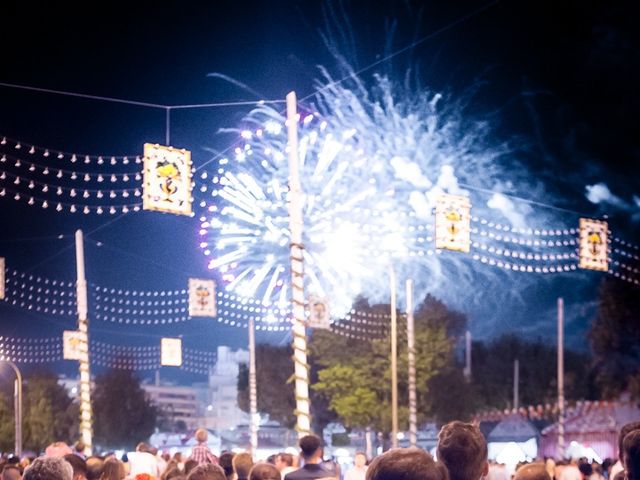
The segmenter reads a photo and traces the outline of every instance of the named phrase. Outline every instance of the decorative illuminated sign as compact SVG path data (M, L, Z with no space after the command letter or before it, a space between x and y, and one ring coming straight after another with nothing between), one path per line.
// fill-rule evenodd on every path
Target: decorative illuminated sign
M608 271L608 226L607 222L592 219L580 218L579 229L579 268L603 271Z
M161 366L174 366L178 367L182 365L182 340L179 338L161 338Z
M470 250L470 216L471 203L468 197L444 194L437 199L436 206L435 231L435 240L437 249L444 249L468 253Z
M78 331L63 331L63 358L66 360L80 360L83 353L87 354L86 353L86 348L83 350L82 346L84 342L83 341L83 334Z
M308 299L307 326L311 328L320 329L330 329L330 312L328 300L316 296L310 295Z
M192 317L198 316L211 317L215 317L217 313L216 310L216 300L215 283L213 280L195 279L189 279L189 315Z
M191 176L191 152L187 150L151 144L144 144L144 174L143 197L143 209L183 215L192 215L191 205L192 201L191 194L192 183Z

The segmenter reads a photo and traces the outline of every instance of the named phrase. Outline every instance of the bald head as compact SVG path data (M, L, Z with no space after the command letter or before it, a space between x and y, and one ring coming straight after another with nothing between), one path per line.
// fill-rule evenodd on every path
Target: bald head
M532 463L521 466L517 471L514 477L514 480L551 480L551 478L547 472L544 463Z

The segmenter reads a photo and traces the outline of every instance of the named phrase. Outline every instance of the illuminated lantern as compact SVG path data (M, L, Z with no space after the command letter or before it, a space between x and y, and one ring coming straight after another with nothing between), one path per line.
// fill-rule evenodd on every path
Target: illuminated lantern
M151 144L144 144L144 151L143 209L183 215L192 215L191 205L192 201L191 194L192 183L191 178L191 153L187 150Z
M580 218L579 229L579 268L603 271L608 271L608 226L607 222L584 218Z
M437 199L436 206L435 231L435 240L437 249L444 249L468 253L470 250L470 211L471 205L469 197L444 194Z
M82 332L78 331L63 331L63 358L66 360L81 360L83 352L82 346L84 342L83 341L83 336ZM85 356L86 354L86 347L85 349Z
M197 316L212 317L216 317L216 302L215 283L213 280L195 279L189 279L189 315L193 317Z
M161 338L161 366L173 366L180 367L182 364L182 342L180 338Z
M308 308L307 315L307 326L311 328L322 329L330 329L330 313L328 301L327 299L318 297L310 294L307 304Z

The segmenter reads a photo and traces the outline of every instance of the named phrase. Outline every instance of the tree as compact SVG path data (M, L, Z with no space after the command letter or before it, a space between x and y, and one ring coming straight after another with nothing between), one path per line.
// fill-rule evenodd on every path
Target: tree
M290 346L277 346L266 344L256 344L256 370L257 404L258 411L264 414L268 414L270 418L290 428L295 425L295 396L293 383L289 381L293 373L292 350ZM249 376L248 365L241 363L238 378L238 405L244 412L249 412Z
M12 452L14 449L15 443L15 424L13 408L9 408L9 401L4 393L5 392L0 392L0 451L5 452Z
M92 400L94 423L95 441L105 447L132 448L140 441L148 438L153 433L157 417L157 409L147 397L145 391L141 388L139 379L130 370L112 370L96 378Z
M312 362L320 367L318 373L319 382L312 387L326 396L332 409L346 426L362 428L371 426L382 432L389 432L391 428L390 407L390 378L390 340L388 328L382 328L368 341L342 337L330 332L315 332L312 341ZM428 295L415 311L416 384L418 397L418 410L421 421L427 418L433 407L429 391L429 382L452 359L453 345L452 333L464 328L466 320L463 314L449 310L443 303ZM401 425L408 425L408 405L407 348L405 322L399 321L398 356L399 420ZM353 307L357 310L377 314L389 312L389 307L384 305L369 306L365 300L359 299Z
M39 374L28 378L25 382L23 405L23 448L38 452L43 450L47 445L55 441L61 441L70 442L76 439L78 434L78 413L77 406L64 387L58 384L57 377L52 374Z
M605 278L600 286L597 315L592 322L588 335L594 355L596 382L605 398L613 398L617 396L623 391L628 390L636 398L640 398L640 288L629 283L613 278Z

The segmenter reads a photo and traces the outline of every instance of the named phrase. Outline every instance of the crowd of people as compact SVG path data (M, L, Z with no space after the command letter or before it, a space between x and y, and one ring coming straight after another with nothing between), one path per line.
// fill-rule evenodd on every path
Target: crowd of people
M331 480L441 480L640 480L640 421L623 426L619 435L619 458L595 465L584 460L557 463L550 459L520 465L513 475L506 475L498 468L493 468L488 459L487 443L477 425L456 421L443 425L439 433L435 458L424 450L415 447L392 449L372 459L370 464L362 451L355 454L353 467L342 474L336 462L324 462L321 439L313 434L299 439L300 456L283 452L256 463L250 453L222 452L218 457L207 447L207 430L199 429L196 433L197 445L193 447L190 456L184 459L179 452L173 455L163 454L145 443L140 443L135 450L119 460L115 455L84 457L84 445L79 443L72 448L61 442L52 443L40 457L34 459L10 457L3 458L0 464L1 480Z

